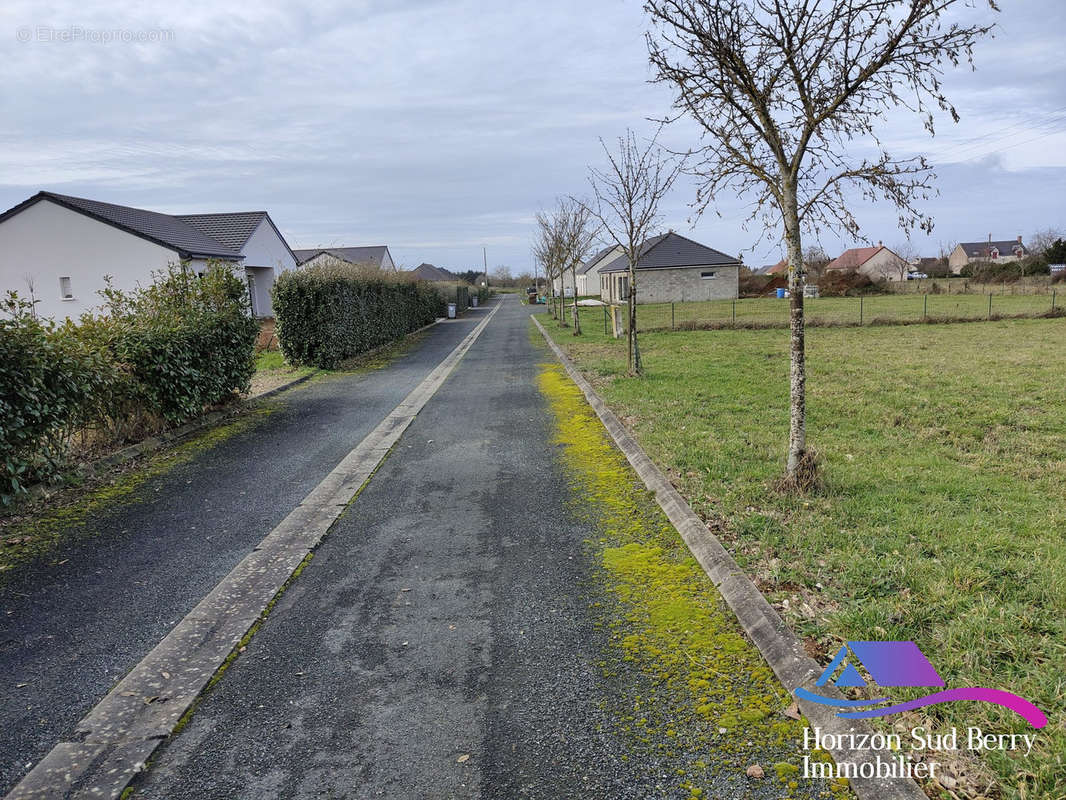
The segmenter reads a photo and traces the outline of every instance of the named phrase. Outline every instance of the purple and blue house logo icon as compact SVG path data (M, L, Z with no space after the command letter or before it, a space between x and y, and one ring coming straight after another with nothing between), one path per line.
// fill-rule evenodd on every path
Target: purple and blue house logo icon
M975 687L945 689L946 683L913 641L850 641L840 649L815 683L816 687L831 685L838 687L865 687L872 684L879 688L894 687L924 687L940 689L917 699L893 704L888 696L865 700L852 700L829 698L800 687L795 690L796 697L815 703L843 708L836 715L843 718L858 719L884 716L945 702L968 700L992 703L1009 709L1020 715L1035 728L1043 728L1048 722L1046 715L1028 700L1004 690ZM856 665L863 667L871 680L866 679Z

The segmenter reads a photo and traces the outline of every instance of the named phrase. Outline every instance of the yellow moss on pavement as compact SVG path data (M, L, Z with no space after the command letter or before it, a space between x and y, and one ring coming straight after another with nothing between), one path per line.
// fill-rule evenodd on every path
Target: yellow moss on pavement
M600 537L593 543L605 592L615 601L601 608L612 646L601 665L606 676L624 688L618 725L639 751L668 759L677 766L677 788L691 797L710 796L704 783L720 784L721 777L743 776L747 766L762 759L767 777L758 780L779 782L774 794L816 795L826 790L770 765L783 762L799 765L802 724L781 714L791 702L754 646L746 640L736 620L657 504L613 443L579 389L558 364L543 364L538 377L539 387L554 415L554 436L573 487L572 507L577 515L593 524Z

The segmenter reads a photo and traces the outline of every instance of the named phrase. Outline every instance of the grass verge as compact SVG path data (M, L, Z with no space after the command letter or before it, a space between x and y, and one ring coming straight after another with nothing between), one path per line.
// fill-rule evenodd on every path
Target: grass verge
M805 497L782 495L771 488L782 471L787 434L788 343L786 330L649 333L640 338L647 374L644 379L625 379L625 345L591 330L581 338L548 328L700 515L719 522L719 537L813 651L825 661L847 639L915 640L950 686L983 686L1014 691L1040 706L1051 719L1028 758L1015 751L981 751L955 763L955 797L1062 798L1066 793L1066 677L1066 426L1066 350L1061 346L1066 327L1061 320L1012 320L980 324L813 330L808 334L808 432L822 459L823 490ZM896 725L930 724L938 730L974 726L996 733L1033 732L1017 716L993 705L965 702L931 707L927 717L894 717ZM946 787L929 786L932 795L950 797Z

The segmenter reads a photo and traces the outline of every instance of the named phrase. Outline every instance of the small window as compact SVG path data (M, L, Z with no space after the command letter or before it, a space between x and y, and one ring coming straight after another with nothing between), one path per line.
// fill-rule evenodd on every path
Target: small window
M702 271L699 276L703 279L714 279L717 275L717 271L713 270L707 271Z
M74 299L72 291L71 281L71 277L60 277L60 287L61 299L66 300L72 300Z

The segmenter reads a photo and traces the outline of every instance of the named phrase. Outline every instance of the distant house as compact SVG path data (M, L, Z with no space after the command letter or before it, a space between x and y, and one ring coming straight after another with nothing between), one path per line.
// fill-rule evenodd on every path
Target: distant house
M423 262L422 264L406 273L417 280L421 280L433 282L454 282L459 279L457 275L444 268L439 268L431 264Z
M975 242L958 244L949 257L949 267L954 274L959 274L965 266L979 262L1011 262L1025 257L1028 253L1021 236L1015 240Z
M826 266L825 273L836 271L854 270L875 280L905 281L910 267L907 261L879 242L877 246L854 248L845 251Z
M152 273L183 261L196 271L203 271L209 261L218 260L232 264L242 271L248 283L253 312L260 317L271 316L270 291L278 273L296 267L297 260L266 211L223 214L175 215L42 191L0 215L0 290L14 290L24 297L36 298L39 315L56 319L74 318L101 304L97 292L105 287L104 276L110 276L115 287L126 292L152 280Z
M788 275L788 263L787 259L783 259L775 264L765 267L760 270L760 274L777 275Z
M612 245L603 248L587 259L576 268L576 287L574 279L569 270L566 270L563 276L554 279L554 286L556 294L561 294L568 297L573 295L576 288L576 295L581 296L591 294L589 283L590 276L598 276L598 270L623 252L621 247L617 245Z
M640 272L637 284L636 299L638 303L679 302L737 298L738 291L740 260L672 232L647 239L642 245L635 269ZM621 254L599 269L601 300L616 304L629 298L628 258Z
M341 247L298 249L294 251L301 266L329 263L338 261L360 266L365 266L386 271L396 271L396 267L387 246L360 246L358 247Z

